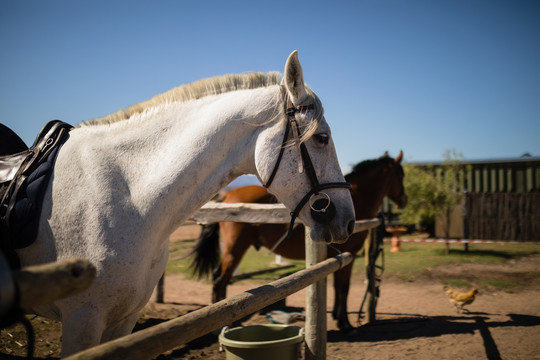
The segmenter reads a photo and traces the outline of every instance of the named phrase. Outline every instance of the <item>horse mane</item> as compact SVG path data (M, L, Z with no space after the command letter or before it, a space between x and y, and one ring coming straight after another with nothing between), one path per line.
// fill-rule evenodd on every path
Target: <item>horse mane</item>
M220 94L240 90L244 90L279 85L281 80L281 74L277 72L262 73L258 72L250 72L241 74L228 74L199 80L192 83L179 86L161 94L157 95L146 101L130 106L125 109L121 109L116 112L103 117L82 122L78 127L106 124L109 124L129 119L132 115L143 112L148 109L165 103L180 102L184 102L201 98L207 96Z
M394 159L389 156L387 152L384 155L376 159L371 159L365 160L361 162L354 166L351 173L347 175L347 176L355 174L360 174L368 171L381 165L389 164L394 162Z

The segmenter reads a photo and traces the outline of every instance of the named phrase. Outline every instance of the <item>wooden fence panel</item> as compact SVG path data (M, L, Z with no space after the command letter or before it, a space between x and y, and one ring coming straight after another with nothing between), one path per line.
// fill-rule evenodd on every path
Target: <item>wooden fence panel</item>
M465 205L465 223L469 233L464 235L471 239L483 239L526 242L529 241L539 241L540 237L540 193L467 193Z

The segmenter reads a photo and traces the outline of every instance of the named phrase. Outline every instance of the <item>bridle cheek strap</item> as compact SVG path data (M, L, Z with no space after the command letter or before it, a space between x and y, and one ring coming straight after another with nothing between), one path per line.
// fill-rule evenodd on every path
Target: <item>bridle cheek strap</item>
M336 210L335 205L330 201L330 196L320 191L330 188L344 188L351 189L351 185L347 182L336 182L320 184L316 175L314 167L305 144L300 142L300 138L301 134L295 116L296 112L301 112L313 109L313 105L301 106L295 106L288 96L286 89L282 85L282 90L286 99L285 103L286 105L285 112L288 119L280 152L273 170L266 184L262 185L268 189L274 179L282 159L283 155L290 132L288 128L292 128L296 151L298 155L299 173L305 172L310 182L311 189L302 199L290 214L291 218L287 236L281 239L274 247L275 250L279 243L290 236L294 227L294 223L300 212L309 200L312 218L319 223L325 224L330 222L336 214ZM313 198L320 195L325 196L313 201Z
M267 188L267 190L273 181L279 167L285 148L286 143L289 135L289 130L290 128L288 123L286 127L283 140L277 160L273 170L269 178L266 183L267 184L263 184L263 187Z

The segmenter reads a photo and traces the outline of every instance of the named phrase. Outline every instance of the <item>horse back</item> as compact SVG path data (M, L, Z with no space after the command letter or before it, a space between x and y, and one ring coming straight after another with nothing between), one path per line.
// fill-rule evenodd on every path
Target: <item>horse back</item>
M268 192L266 188L256 185L251 185L247 186L234 189L226 193L223 202L226 203L277 203L277 199L273 195Z

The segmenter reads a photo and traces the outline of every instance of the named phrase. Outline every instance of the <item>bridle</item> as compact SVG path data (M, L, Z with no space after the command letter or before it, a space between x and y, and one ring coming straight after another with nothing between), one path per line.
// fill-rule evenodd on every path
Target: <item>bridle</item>
M284 239L289 237L292 232L295 220L304 206L309 202L312 217L317 223L326 224L330 222L336 215L336 208L329 195L321 191L330 188L344 188L351 189L351 184L347 182L343 182L319 183L315 170L306 146L304 142L300 142L301 134L296 118L297 113L314 109L314 105L309 105L295 106L288 95L286 88L282 84L281 88L285 99L285 113L287 117L287 123L279 155L273 170L267 182L262 186L269 188L277 172L289 137L290 131L292 129L294 143L298 155L299 173L305 172L311 184L311 189L301 200L290 214L291 219L287 235Z

